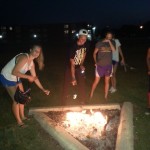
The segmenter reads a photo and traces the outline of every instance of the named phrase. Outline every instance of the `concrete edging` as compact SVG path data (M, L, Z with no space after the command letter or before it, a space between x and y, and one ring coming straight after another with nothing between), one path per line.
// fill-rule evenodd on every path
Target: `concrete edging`
M68 110L73 111L82 111L84 109L99 109L99 108L103 110L107 109L109 110L113 109L117 109L119 110L121 109L119 104L105 104L101 105L85 105L69 106L65 106L49 107L42 107L30 108L29 110L29 114L31 114L35 112L41 112L56 111L64 111Z
M121 110L120 118L120 122L119 124L117 137L116 144L116 150L134 150L134 143L133 126L133 105L129 102L124 102L124 103Z
M29 115L31 115L33 114L35 118L44 129L57 141L58 141L61 146L66 150L88 150L88 148L86 147L77 140L74 138L62 128L59 126L51 119L46 115L42 112L55 111L63 111L67 110L76 111L81 111L85 109L109 109L107 110L116 109L121 110L119 128L118 126L118 130L116 142L116 149L114 150L134 150L134 146L133 125L133 107L131 103L129 102L124 102L122 107L121 109L119 104L94 105L89 105L69 106L50 107L40 108L42 107L35 108L31 108L29 111Z
M58 141L61 146L66 150L90 150L82 144L77 140L74 138L62 128L55 123L47 116L43 113L39 112L35 112L34 115L35 118L44 129L45 130L57 141Z

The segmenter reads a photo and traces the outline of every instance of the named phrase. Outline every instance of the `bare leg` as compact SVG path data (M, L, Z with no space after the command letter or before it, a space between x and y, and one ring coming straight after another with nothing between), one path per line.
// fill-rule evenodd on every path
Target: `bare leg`
M109 76L105 76L105 98L106 100L108 95L109 85L110 77Z
M90 98L94 97L93 96L93 94L100 80L100 77L95 77L94 83L93 83L90 95Z
M113 74L111 78L111 83L113 88L116 89L116 73L118 65L119 64L115 64L114 66L113 64Z
M23 104L19 104L19 113L22 120L24 120L26 118L24 114L24 105Z
M12 111L16 120L18 124L23 124L23 123L20 117L19 112L19 104L16 104L18 103L14 100L14 96L16 89L16 87L14 86L10 87L6 87L6 89L8 93L12 99L13 100L12 107Z
M26 118L24 114L24 105L23 104L19 104L19 113L22 120L24 120ZM24 92L24 88L22 83L20 83L18 84L20 91Z

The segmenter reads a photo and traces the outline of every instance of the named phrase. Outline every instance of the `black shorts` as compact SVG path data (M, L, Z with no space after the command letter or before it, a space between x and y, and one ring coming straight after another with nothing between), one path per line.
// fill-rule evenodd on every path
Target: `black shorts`
M119 62L114 60L112 60L112 64L114 65L118 65Z

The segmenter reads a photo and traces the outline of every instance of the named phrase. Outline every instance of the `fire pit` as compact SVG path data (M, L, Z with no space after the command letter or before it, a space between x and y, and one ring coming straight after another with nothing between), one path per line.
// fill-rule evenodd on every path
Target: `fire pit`
M127 150L125 149L132 150L133 148L133 143L132 116L130 113L128 118L127 115L130 111L132 114L132 105L129 103L125 103L121 109L120 105L116 104L106 105L95 105L89 106L91 105L83 106L58 107L44 108L34 108L30 109L29 114L34 114L34 116L44 129L56 139L64 149L77 150L105 150Z
M80 142L91 150L98 149L104 149L102 150L109 149L115 149L115 144L117 135L117 131L119 123L120 110L107 110L93 109L87 110L89 109L85 110L81 111L83 112L77 111L79 112L67 111L62 111L64 112L58 111L50 111L44 114L48 115L52 120L53 120L60 126L62 127L76 139L80 141Z

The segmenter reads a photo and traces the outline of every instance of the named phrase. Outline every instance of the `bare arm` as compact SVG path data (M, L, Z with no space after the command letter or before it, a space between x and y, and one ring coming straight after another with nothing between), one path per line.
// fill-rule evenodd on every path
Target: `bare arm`
M45 89L44 88L39 80L36 76L35 67L34 62L33 65L31 68L30 72L33 77L35 77L35 80L34 81L37 86L46 94L47 94L48 96L50 91Z
M93 53L93 56L95 64L96 64L96 55L99 49L97 48L96 47Z
M116 51L115 47L109 39L108 41L110 45L110 47L112 51Z
M72 83L75 84L76 84L75 71L75 64L74 59L70 59L71 67L71 71Z
M125 61L123 53L121 47L119 46L118 48L120 56L121 56L121 63L124 64L125 64Z
M86 55L86 53L84 53L83 58L81 64L82 65L83 65Z
M27 75L20 72L20 69L25 65L23 64L27 63L28 59L26 55L22 54L23 55L17 56L19 57L15 59L17 59L16 62L15 66L12 71L12 74L20 78L29 79L30 77L30 75Z
M85 70L85 68L83 64L84 64L85 56L86 58L86 53L84 53L82 61L80 65L81 70Z

